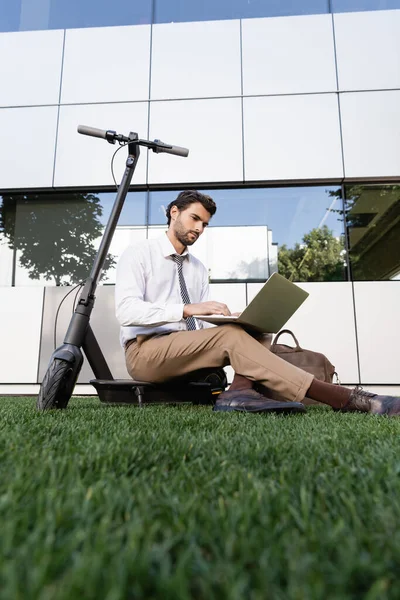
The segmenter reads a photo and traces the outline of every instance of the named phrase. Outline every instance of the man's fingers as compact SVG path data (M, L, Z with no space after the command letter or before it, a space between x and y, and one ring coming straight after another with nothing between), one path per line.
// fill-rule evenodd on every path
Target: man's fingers
M221 314L227 316L228 316L231 314L228 307L225 304L221 303L216 303L216 308L218 312L215 314Z

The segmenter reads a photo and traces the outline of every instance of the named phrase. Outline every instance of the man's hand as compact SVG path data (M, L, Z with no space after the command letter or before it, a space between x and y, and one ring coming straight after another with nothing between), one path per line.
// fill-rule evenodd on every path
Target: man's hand
M230 316L231 314L229 309L226 304L214 301L210 301L201 303L193 304L188 304L184 306L183 317L186 318L195 315L221 315Z

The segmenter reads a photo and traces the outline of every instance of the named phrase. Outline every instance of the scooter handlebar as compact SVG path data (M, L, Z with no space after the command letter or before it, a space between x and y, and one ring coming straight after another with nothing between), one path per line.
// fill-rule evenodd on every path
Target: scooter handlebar
M156 153L166 153L183 157L187 157L189 153L188 149L183 147L170 145L163 142L157 139L153 142L146 140L135 139L135 143L145 146L150 149L151 149ZM78 133L107 140L109 142L113 144L117 141L129 143L130 139L127 137L117 133L112 130L104 130L84 125L79 125L77 128Z

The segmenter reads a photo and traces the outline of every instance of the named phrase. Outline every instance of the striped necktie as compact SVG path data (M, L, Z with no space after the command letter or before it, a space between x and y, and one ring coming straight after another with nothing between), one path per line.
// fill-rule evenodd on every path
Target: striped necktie
M191 303L190 299L184 278L182 270L183 265L183 261L187 258L187 254L185 255L172 254L171 256L177 266L180 290L181 297L184 304L189 304ZM186 318L186 325L188 330L197 330L195 318L191 316Z

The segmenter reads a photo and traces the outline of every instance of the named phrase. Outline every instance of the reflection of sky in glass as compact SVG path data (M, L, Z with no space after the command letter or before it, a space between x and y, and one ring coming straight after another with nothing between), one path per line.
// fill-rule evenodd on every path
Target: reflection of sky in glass
M152 22L152 0L110 0L99 2L95 0L0 0L0 31L7 31L73 28L147 24ZM329 13L329 0L170 0L154 0L155 9L154 22L159 23L199 21L314 14ZM332 12L380 10L400 8L400 0L332 0L331 5Z
M329 5L328 0L212 0L156 0L155 7L155 23L231 19L291 15L329 13Z
M146 219L146 192L129 192L126 197L125 201L118 223L119 226L128 225L145 225ZM103 209L103 213L100 219L105 226L110 215L116 196L115 192L110 193L100 193L96 194Z
M209 226L228 226L267 225L272 232L274 242L280 245L285 244L291 247L297 242L301 243L304 234L314 228L326 225L332 230L335 236L340 236L343 232L343 225L340 215L330 211L335 210L342 210L342 202L329 195L329 191L335 191L337 187L318 187L220 190L205 190L215 201L217 205L217 211L211 221ZM150 192L150 224L165 224L164 209L177 195L176 191Z
M141 24L147 24L151 22L152 8L152 0L110 0L98 2L97 0L0 0L0 31L10 31L44 29L73 28Z
M395 9L400 8L400 0L332 0L331 3L332 8L332 12L352 12L376 10L380 10Z

